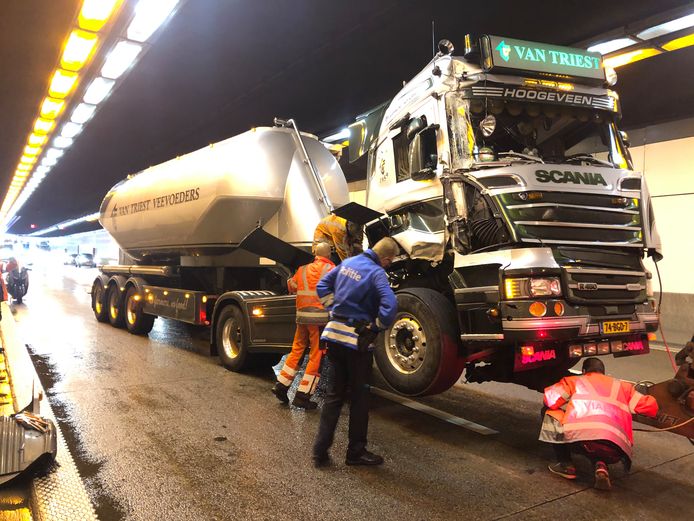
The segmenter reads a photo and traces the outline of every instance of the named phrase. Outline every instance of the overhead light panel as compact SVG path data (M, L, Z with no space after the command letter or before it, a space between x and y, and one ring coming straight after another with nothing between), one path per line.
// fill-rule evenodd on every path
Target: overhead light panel
M691 15L684 16L644 30L635 35L642 40L646 40L658 37L667 34L685 29L694 26L694 14L689 14Z
M25 171L27 172L31 170L32 166L27 164L22 164L20 163L17 168L18 171Z
M73 139L68 137L58 136L53 141L53 146L57 148L63 148L61 149L69 148L73 143Z
M83 98L86 103L96 105L105 99L109 94L115 83L113 80L100 77L96 77L89 86L86 91Z
M65 104L65 100L54 99L47 96L42 103L41 107L40 112L41 117L47 119L56 119L59 115L63 108Z
M34 133L33 133L29 136L28 140L28 144L34 146L40 146L46 143L47 139L47 135L41 135Z
M78 77L77 73L58 69L53 76L49 88L49 95L54 98L65 98L70 92L75 85Z
M622 49L638 43L638 42L633 39L628 37L624 37L607 41L590 46L587 50L590 52L597 52L603 55L609 54L620 49Z
M668 51L672 51L693 45L694 45L694 34L690 34L673 40L662 45L661 47Z
M61 134L62 137L73 138L78 135L81 131L83 127L82 125L70 122L68 122L62 127Z
M41 148L42 147L26 145L24 150L24 154L28 156L35 156L39 154L41 150Z
M96 46L98 38L96 34L80 30L74 30L69 37L61 58L61 67L71 71L78 71L83 68L89 59Z
M53 166L57 163L57 159L48 157L44 157L42 160L41 165L46 166Z
M122 75L136 60L142 48L141 45L126 41L122 41L117 44L108 55L101 70L101 75L107 78L116 79Z
M83 29L90 31L97 32L101 30L111 16L119 0L85 0L78 16L78 25Z
M135 7L133 19L127 29L127 35L128 39L140 42L144 42L164 23L178 3L178 0L140 0Z
M34 133L39 134L43 134L43 135L47 134L52 131L55 125L55 121L45 119L38 117L34 125Z
M59 159L64 154L64 150L59 149L55 148L51 148L46 151L46 157L53 159Z
M645 48L628 52L611 57L604 60L603 64L605 68L609 67L616 68L660 54L660 50L653 48Z
M84 103L80 103L74 110L72 113L70 120L75 123L82 124L86 123L93 115L97 106Z
M37 161L37 157L33 156L30 156L22 155L20 159L20 163L29 165L33 165Z

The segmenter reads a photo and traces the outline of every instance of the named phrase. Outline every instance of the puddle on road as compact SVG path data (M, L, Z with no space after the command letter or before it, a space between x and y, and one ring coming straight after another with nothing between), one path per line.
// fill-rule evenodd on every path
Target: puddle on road
M126 517L126 513L114 498L105 491L98 475L103 463L97 463L88 459L78 432L71 418L71 413L68 407L64 402L57 398L53 391L55 384L60 381L60 377L56 372L48 357L34 353L30 345L27 345L28 351L34 366L45 392L64 438L70 450L80 475L83 480L88 493L100 521L117 521Z

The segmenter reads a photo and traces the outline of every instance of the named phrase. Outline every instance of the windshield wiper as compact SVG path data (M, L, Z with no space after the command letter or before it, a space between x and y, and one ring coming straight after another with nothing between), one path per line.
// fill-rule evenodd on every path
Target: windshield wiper
M538 163L544 164L544 161L540 158L536 156L510 151L508 152L500 152L498 155L501 157L517 158L523 160Z
M600 165L609 167L614 169L614 165L612 163L602 160L596 158L588 154L578 154L566 157L565 160L568 164L576 161L587 162Z

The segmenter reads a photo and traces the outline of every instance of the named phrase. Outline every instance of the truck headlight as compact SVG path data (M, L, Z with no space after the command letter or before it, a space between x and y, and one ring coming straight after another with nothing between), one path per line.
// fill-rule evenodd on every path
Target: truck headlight
M507 299L520 299L538 297L552 297L561 296L561 286L559 278L554 277L548 278L536 278L509 278L505 279L505 294Z

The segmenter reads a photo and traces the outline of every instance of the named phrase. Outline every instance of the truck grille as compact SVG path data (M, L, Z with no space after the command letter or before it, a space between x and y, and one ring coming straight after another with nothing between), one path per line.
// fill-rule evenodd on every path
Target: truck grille
M548 192L522 192L503 194L499 196L501 204L505 210L521 242L584 245L595 245L643 247L641 214L638 199L615 196L580 193Z
M587 268L565 268L563 272L567 298L569 302L580 304L594 304L605 303L611 305L643 302L647 300L646 285L646 272L620 270Z

